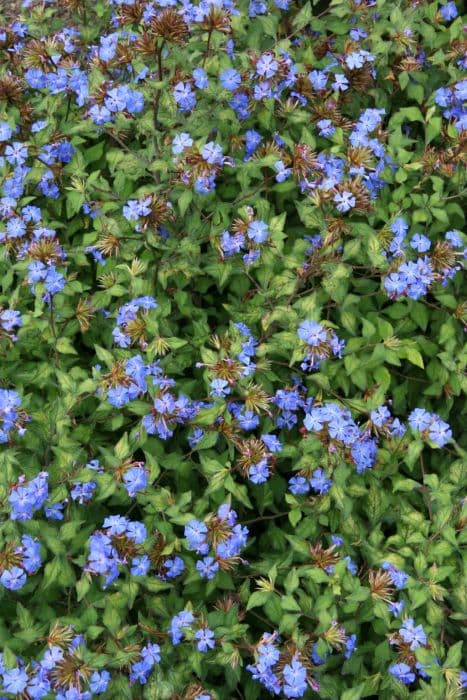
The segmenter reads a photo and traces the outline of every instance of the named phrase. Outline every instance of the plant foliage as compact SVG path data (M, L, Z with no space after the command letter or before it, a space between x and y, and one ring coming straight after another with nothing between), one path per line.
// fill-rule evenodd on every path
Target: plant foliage
M20 18L0 28L0 646L0 676L4 698L212 700L307 697L441 700L461 697L467 678L461 667L461 626L466 607L461 548L465 538L465 449L461 446L466 359L463 337L467 308L462 292L467 114L466 45L460 3L411 0L78 0L24 0Z

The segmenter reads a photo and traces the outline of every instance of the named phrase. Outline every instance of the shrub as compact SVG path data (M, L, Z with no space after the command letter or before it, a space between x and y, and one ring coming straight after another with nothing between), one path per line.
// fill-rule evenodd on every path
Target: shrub
M461 623L465 609L461 552L466 461L461 441L466 355L461 342L466 318L462 276L467 114L463 21L454 2L347 0L314 3L294 0L61 0L24 0L21 18L0 29L1 285L0 491L1 679L4 698L182 698L186 700L282 697L441 699L460 697L467 678L461 670Z

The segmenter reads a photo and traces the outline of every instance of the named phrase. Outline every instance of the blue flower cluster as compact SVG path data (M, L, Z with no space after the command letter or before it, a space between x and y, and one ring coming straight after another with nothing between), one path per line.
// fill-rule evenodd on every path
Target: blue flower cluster
M147 535L146 526L138 521L132 521L122 516L110 516L105 519L101 530L95 531L90 538L90 549L88 559L84 570L92 574L105 575L104 589L108 587L120 574L119 566L124 565L137 567L140 563L136 556L139 552L139 546L145 542Z
M3 196L1 200L2 214L8 217L6 232L0 234L2 240L7 239L14 240L24 237L26 229L25 224L27 219L14 212L17 205L17 199L24 195L27 184L31 182L35 182L37 192L47 198L54 200L58 199L60 192L58 175L62 172L64 166L72 161L74 153L74 148L70 142L66 140L56 141L40 146L34 144L30 146L26 143L14 140L4 147L4 156L0 156L0 167L6 164L12 166L12 172L8 172L3 184ZM4 138L10 133L9 139L13 132L9 125L5 122L0 122L0 144L2 134ZM33 134L38 132L47 126L47 121L34 123L31 128ZM26 164L28 160L33 164L35 159L48 167L35 169ZM23 209L35 211L37 207L28 205Z
M39 510L43 506L49 496L48 481L49 476L47 472L43 471L28 482L25 476L20 477L17 484L12 487L8 500L11 506L11 512L10 517L12 520L25 521L32 519L35 511Z
M94 532L90 539L90 549L85 571L93 574L106 576L104 588L108 587L120 574L119 566L124 565L131 575L137 577L146 576L152 567L158 579L165 581L177 578L185 570L185 564L182 558L176 555L166 553L166 541L160 534L152 539L147 537L147 530L143 523L136 521L131 521L127 518L122 516L109 516L104 522L101 530Z
M315 433L326 447L330 455L337 451L345 458L349 459L355 466L358 473L364 472L375 464L377 457L377 441L368 430L361 430L351 417L350 411L335 403L326 403L322 406L313 406L307 411L304 421L305 428L310 432Z
M150 413L143 417L142 425L148 434L155 435L164 440L172 436L175 428L177 424L185 424L195 419L196 416L204 403L193 401L181 393L178 397L169 391L163 391L153 399L153 406Z
M18 260L22 260L28 257L44 265L44 254L46 251L46 264L54 264L64 261L67 256L59 241L55 230L44 225L42 210L37 206L28 204L22 207L18 206L17 199L10 196L6 196L0 199L0 212L2 219L6 221L5 230L0 231L0 243L4 245L10 255L14 252Z
M123 114L130 117L143 111L144 107L144 99L142 93L134 89L129 85L119 85L113 88L109 85L100 90L98 94L90 96L90 106L87 111L88 114L93 123L100 126L105 124L114 122L118 114Z
M417 300L426 295L436 281L445 286L461 268L460 259L466 257L466 250L459 251L455 249L463 247L462 239L459 233L453 230L446 233L444 241L438 240L431 255L420 256L415 260L406 260L409 250L425 253L431 249L431 241L426 235L419 233L414 233L411 237L407 248L407 237L409 225L403 217L398 217L390 225L390 229L393 235L388 247L388 258L392 263L388 274L384 279L384 288L391 299L398 299L406 296L412 299Z
M240 454L238 465L248 478L250 482L257 485L265 483L270 477L274 469L276 460L275 454L281 452L283 446L280 440L273 434L262 434L259 439L255 438L251 438L243 441L238 447Z
M146 328L144 321L144 314L142 318L138 316L138 311L142 310L146 312L158 306L154 298L150 296L143 296L131 300L119 308L117 312L117 324L113 330L112 335L115 343L122 348L128 348L133 342L138 341L142 350L146 349L147 345L145 332Z
M243 256L243 260L248 267L259 259L262 244L267 241L269 234L269 229L268 224L261 220L255 219L253 209L249 208L249 216L247 220L237 219L235 222L235 226L233 234L226 230L222 233L220 244L223 256L228 257L240 252L246 250Z
M309 688L316 692L320 691L320 684L311 673L312 666L318 666L324 663L322 655L326 658L334 651L343 652L346 660L356 651L356 635L348 635L343 628L334 621L328 631L322 634L319 639L312 644L310 655L305 650L301 650L294 644L290 644L281 649L279 636L278 632L264 634L255 646L255 664L247 665L247 670L251 673L253 678L259 681L267 691L276 695L282 695L288 698L302 698ZM321 654L317 653L320 646Z
M326 494L330 489L333 483L332 479L328 479L324 470L320 468L314 470L311 476L300 475L292 477L289 481L289 490L295 495L307 494L311 489L320 495Z
M24 77L29 87L38 90L44 90L53 95L64 93L74 94L77 106L83 106L88 95L88 81L86 72L75 68L68 70L62 67L59 67L49 72L45 72L39 68L31 68L25 71ZM58 53L56 60L60 61L61 57Z
M127 360L116 364L109 373L102 378L103 389L107 391L107 400L114 407L119 408L140 397L148 391L148 378L152 376L154 385L163 388L173 385L173 380L166 378L158 361L146 364L140 355L135 355Z
M73 668L79 669L82 664L82 654L85 649L85 641L82 635L76 635L71 628L56 628L51 631L50 640L56 635L61 639L59 644L51 641L41 660L25 664L22 658L17 657L17 665L12 668L6 668L2 654L0 654L0 674L2 678L2 691L17 697L27 697L33 700L49 697L53 697L57 700L88 700L106 691L110 680L110 673L106 670L95 670L89 669L89 673L82 673L78 671L70 677L66 669Z
M419 677L426 679L430 678L423 665L416 660L416 656L412 653L418 648L428 646L427 637L422 625L416 625L413 618L405 618L399 631L390 637L390 643L399 649L400 660L389 667L389 671L397 680L405 685L410 685Z
M53 296L62 291L66 284L66 280L63 274L58 271L53 263L45 264L40 261L35 261L29 265L28 271L29 271L28 277L32 293L35 294L35 286L37 282L43 283L46 292L43 296L43 300L52 305Z
M192 187L197 194L206 195L213 191L216 186L216 179L221 173L224 166L234 167L234 160L230 157L224 156L222 146L214 141L209 141L201 146L196 145L188 133L182 132L175 136L172 142L172 152L174 156L173 162L177 169L177 176L181 184Z
M144 491L148 483L148 470L143 461L136 461L129 457L115 468L112 468L113 478L117 481L122 482L128 494L132 499L140 491ZM103 473L106 469L100 463L99 459L94 459L86 464L87 468L99 474ZM91 488L93 492L96 485L95 482L85 482L82 487L86 484L92 484Z
M401 437L406 433L406 428L397 417L393 417L388 407L383 404L370 412L370 419L367 426L378 436L383 436L389 439L396 437Z
M22 400L19 394L15 390L0 389L0 443L7 443L11 438L11 433L15 430L20 437L27 431L24 425L29 419L26 413L20 409Z
M196 622L195 617L190 610L183 610L173 617L170 624L169 633L171 641L174 646L178 645L185 638L189 636L195 640L198 651L205 653L214 648L215 644L215 636L213 631L201 623L196 632L193 632L193 626Z
M220 568L226 570L241 562L240 552L247 545L248 528L237 523L237 514L228 504L224 504L219 507L217 512L209 516L203 521L193 519L189 521L185 527L184 533L189 548L204 557L197 562L196 567L202 578L212 579Z
M420 432L422 437L430 440L435 443L438 447L444 447L452 437L452 432L450 426L435 413L431 413L421 408L416 408L409 415L408 420L410 427L414 430Z
M40 552L40 543L28 535L22 535L21 544L12 549L10 548L0 554L0 583L7 589L14 591L22 588L25 584L27 579L27 575L31 575L37 572L42 563Z
M462 218L454 185L461 179L466 120L467 80L455 78L455 65L466 68L455 1L428 8L410 0L409 26L400 27L396 7L394 27L382 37L377 23L386 11L376 0L358 0L309 15L310 4L281 0L109 0L95 4L23 0L33 19L1 27L0 242L7 266L2 301L10 295L11 308L0 307L0 334L11 372L21 363L18 385L39 424L31 436L23 468L29 476L17 477L14 449L6 453L3 485L6 543L0 552L0 580L8 625L14 616L11 599L42 566L41 542L17 528L40 534L36 513L46 517L42 541L55 555L69 536L70 552L63 568L69 603L98 576L118 592L103 594L96 581L82 602L99 657L96 670L83 638L70 629L52 628L41 662L0 655L1 694L27 699L87 700L107 691L110 681L103 654L113 653L131 685L150 687L125 691L119 676L109 694L157 694L149 679L166 648L181 646L187 668L209 681L199 656L223 645L214 662L235 667L245 648L255 659L246 669L262 687L245 692L298 698L319 689L318 673L332 655L333 671L357 650L357 635L346 632L333 605L352 588L349 605L366 625L375 603L374 635L393 614L391 643L398 651L388 673L406 686L429 676L415 655L433 651L424 628L406 613L426 579L412 577L406 597L407 572L386 560L377 571L370 568L385 512L363 554L333 531L339 526L330 504L353 469L360 474L380 463L387 482L411 456L409 441L445 447L452 439L451 426L435 413L415 406L405 389L393 397L398 411L406 410L416 441L392 410L374 361L363 364L367 393L351 402L350 380L336 361L323 368L335 382L327 389L314 372L329 358L342 358L346 342L338 336L357 325L353 310L344 318L327 279L344 271L353 282L338 288L352 307L360 291L368 317L404 309L388 300L419 300L453 280L466 254L461 234L440 222ZM259 543L278 527L271 558L258 564L274 568L264 613L282 632L265 633L252 648L248 630L252 614L257 631L265 620L248 606L253 566L236 594L235 571L253 538L215 486L225 476L224 488L253 514ZM19 392L0 388L0 443L11 445L28 420ZM359 477L343 498L350 530L366 528L366 504L346 505L365 491ZM141 595L131 613L133 590L163 590L165 618L162 630L153 629L147 596ZM279 539L318 537L306 550L306 583ZM317 599L317 626L302 615L301 586L329 585L328 593ZM218 584L230 593L213 601L215 613L203 613L180 600L182 586L173 581L187 570L186 593L203 606ZM168 662L177 666L173 691L191 700L211 700L200 684L187 686L172 648ZM378 241L384 252L382 264L369 263L361 241L382 220ZM445 505L433 485L440 455L434 455L427 511L434 528ZM393 212L411 203L424 208L426 227L419 230ZM131 447L123 458L105 445L122 426ZM181 355L152 360L177 344L171 329L186 322ZM419 205L411 194L415 170L433 198ZM91 17L83 35L54 12L66 4L64 16ZM116 633L106 619L115 602L129 613ZM347 678L338 686L322 681L324 696L353 693ZM56 432L43 419L57 387ZM216 476L206 494L187 469ZM91 323L95 314L115 320L112 352L93 343L111 346L109 324ZM430 602L427 630L435 650L436 606ZM465 314L449 300L446 329ZM93 345L106 370L95 364L91 379L86 366ZM375 655L375 693L387 691ZM295 512L281 513L286 481ZM37 590L52 588L46 581L63 554L61 548ZM389 556L412 572L402 547ZM189 455L181 453L177 431L188 435ZM30 630L14 631L13 651ZM280 215L287 216L287 234L277 232ZM288 371L296 359L301 363L301 379ZM324 323L308 319L318 304ZM366 479L371 501L377 472ZM223 695L234 692L230 669ZM274 605L280 595L282 611L298 614L279 616ZM68 456L76 449L88 471ZM100 278L88 253L106 269ZM203 346L214 328L214 351ZM52 30L41 33L41 23L50 16ZM142 277L150 264L158 265L156 275ZM435 48L423 51L423 31ZM172 532L184 526L184 544ZM347 665L351 674L362 665L356 660ZM394 179L401 189L390 203ZM140 638L153 633L161 645ZM85 556L80 548L91 531ZM458 391L445 381L446 395ZM73 335L80 353L73 359ZM422 503L426 492L410 494ZM450 36L452 54L443 52ZM36 447L47 439L46 454ZM404 94L414 104L404 109Z
M151 211L152 198L149 196L136 200L130 200L123 206L123 215L127 221L136 223L135 230L139 232L142 230L140 220L150 215Z
M465 106L467 99L467 78L447 87L440 87L435 93L435 101L437 105L444 108L443 115L446 119L452 120L452 122L457 131L461 132L467 130L467 110ZM448 5L454 5L454 3L448 3Z
M160 662L160 646L154 643L150 643L141 649L141 655L139 660L132 664L130 671L130 685L137 683L145 685L155 665Z
M88 481L86 482L74 482L72 488L70 492L71 499L81 505L89 503L91 500L97 487L96 483L92 481Z
M23 322L20 312L13 309L2 309L0 306L0 337L6 337L12 342L17 342L17 337L15 331L22 326Z
M313 398L306 398L307 388L294 376L293 378L295 385L289 388L283 388L276 390L274 397L272 399L272 403L278 408L278 414L276 421L278 428L291 430L298 422L298 413L303 410L307 411L312 406Z
M322 361L333 355L341 358L345 342L339 339L332 329L324 326L314 321L306 320L300 324L297 332L299 337L307 346L307 354L305 359L301 364L302 371L310 371L318 369Z

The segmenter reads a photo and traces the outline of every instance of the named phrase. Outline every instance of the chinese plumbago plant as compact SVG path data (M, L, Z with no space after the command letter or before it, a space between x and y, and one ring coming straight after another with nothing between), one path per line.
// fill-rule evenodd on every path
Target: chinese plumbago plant
M466 445L462 435L467 353L462 342L467 320L463 278L467 142L467 44L460 0L25 0L14 18L0 24L0 699L256 700L282 698L455 700L467 685L462 663L461 634L467 601L462 564L465 525Z

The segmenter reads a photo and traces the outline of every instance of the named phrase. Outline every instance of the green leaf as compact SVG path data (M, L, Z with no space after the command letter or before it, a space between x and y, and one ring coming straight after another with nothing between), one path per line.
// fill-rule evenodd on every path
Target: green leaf
M303 5L298 13L294 18L292 23L295 30L298 30L308 25L312 22L313 17L312 8L311 2L308 1Z

